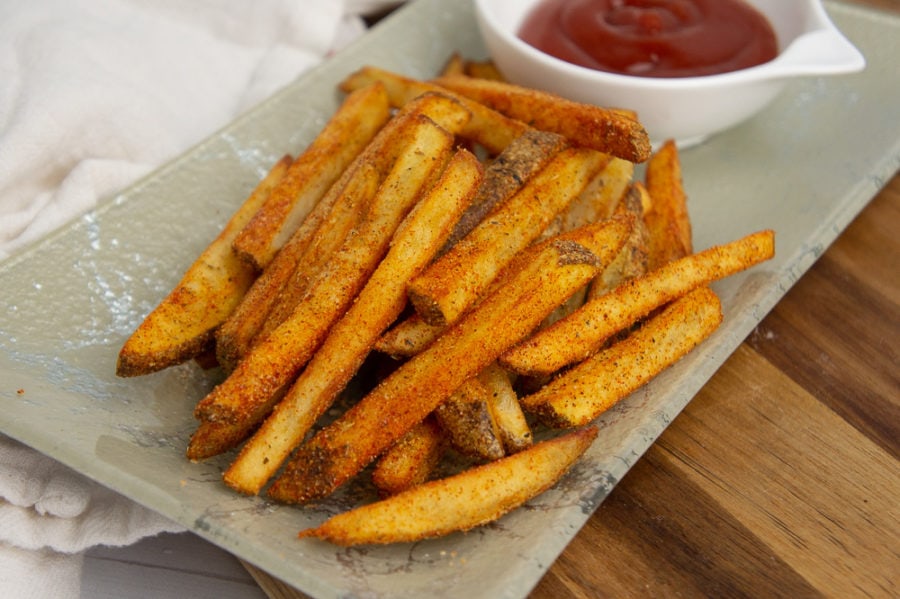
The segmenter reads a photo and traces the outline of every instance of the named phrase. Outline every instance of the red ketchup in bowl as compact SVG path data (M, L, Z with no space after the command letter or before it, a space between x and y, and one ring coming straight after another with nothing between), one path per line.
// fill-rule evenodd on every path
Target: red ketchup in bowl
M596 70L641 77L688 77L718 74L742 69L768 62L777 56L778 48L774 31L764 15L741 0L543 0L526 18L519 32L521 39L546 53L568 62Z

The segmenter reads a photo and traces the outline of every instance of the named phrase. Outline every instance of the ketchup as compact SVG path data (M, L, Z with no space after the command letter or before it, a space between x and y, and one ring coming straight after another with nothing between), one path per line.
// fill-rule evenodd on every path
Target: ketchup
M597 70L643 77L682 77L710 75L747 68L772 60L778 53L776 37L770 24L762 14L740 0L543 0L526 18L518 35L530 45L567 62Z

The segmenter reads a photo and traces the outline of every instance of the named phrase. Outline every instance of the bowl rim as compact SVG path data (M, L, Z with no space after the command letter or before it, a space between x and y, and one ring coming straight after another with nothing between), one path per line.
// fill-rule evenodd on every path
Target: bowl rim
M571 63L541 51L518 37L514 31L499 22L490 6L494 0L474 0L478 21L489 28L506 43L529 58L549 68L560 70L566 75L588 82L603 83L625 87L658 90L681 90L733 85L776 80L806 74L817 75L845 73L861 70L865 65L864 57L841 33L831 20L820 0L805 0L805 4L813 12L804 31L783 45L779 40L779 53L774 59L761 64L734 71L709 75L681 77L646 77L613 73L589 68ZM846 66L824 67L817 69L801 69L787 63L785 57L798 41L823 31L828 33L830 37L838 36L857 53L857 61L848 61ZM526 9L541 1L535 0Z

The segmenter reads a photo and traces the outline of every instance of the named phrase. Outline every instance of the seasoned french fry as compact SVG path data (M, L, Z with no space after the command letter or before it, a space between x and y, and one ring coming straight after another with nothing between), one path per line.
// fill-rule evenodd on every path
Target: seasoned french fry
M499 459L505 455L505 450L490 409L491 393L476 376L465 382L448 398L435 409L434 414L451 445L462 454L480 460L487 461Z
M319 349L272 414L242 449L225 474L225 483L243 493L256 494L339 394L362 364L378 337L397 317L405 306L405 283L428 263L446 240L455 223L473 198L482 176L482 169L477 159L470 152L459 150L436 184L418 203L398 229L385 256L345 315L336 323Z
M326 496L356 474L377 456L430 413L466 380L479 373L507 348L525 336L558 304L593 277L601 267L615 256L631 228L629 223L619 218L582 228L580 242L553 240L529 249L519 271L510 275L507 283L482 301L424 351L406 362L337 420L320 431L298 449L267 492L272 498L286 502L303 503Z
M577 427L592 421L603 412L680 359L715 330L722 321L721 306L717 296L707 287L700 287L675 301L624 339L579 364L559 376L535 393L521 398L524 409L537 413L544 423L557 427Z
M427 323L417 314L413 314L398 323L383 335L375 344L375 350L396 358L410 357L421 352L443 332L446 327L438 325L431 325Z
M465 74L465 61L459 53L453 53L444 66L441 71L442 74Z
M380 173L370 162L363 162L351 168L316 206L304 222L256 280L237 307L216 332L216 357L225 372L230 373L248 352L261 333L273 309L295 273L302 266L305 274L308 263L302 260L313 244L315 235L326 216L338 206L358 206L366 204L374 195L380 182ZM306 290L308 282L294 280L294 285L303 286L301 292Z
M649 249L649 233L643 218L644 210L644 203L642 199L646 193L644 187L637 182L624 197L616 209L616 213L629 213L635 215L635 226L631 234L617 257L590 285L587 297L592 300L611 291L623 282L646 273L648 269Z
M506 80L493 61L489 60L481 61L473 61L469 60L464 62L463 69L463 74L476 78L500 81ZM446 72L441 75L447 75L460 74L456 72Z
M441 253L445 253L482 221L484 217L491 209L505 201L536 173L540 171L565 145L563 138L554 134L531 130L512 141L487 167L482 184L472 204L457 224ZM420 351L446 327L429 325L422 320L420 316L413 314L385 334L376 345L377 350L395 357L410 356Z
M597 433L596 427L588 427L542 442L514 455L476 467L450 477L425 483L392 497L353 509L333 517L317 527L300 531L300 538L316 537L339 545L383 544L414 541L469 529L493 521L554 485L589 447Z
M492 154L498 154L515 139L530 129L525 123L503 115L478 102L474 102L456 94L451 94L472 112L472 118L459 133L461 137L474 141L482 145ZM433 84L413 79L382 69L370 66L366 66L346 78L340 85L341 91L348 92L379 82L385 86L392 105L399 108L426 92L451 93L445 89Z
M387 496L396 494L419 485L430 479L444 452L445 442L442 431L433 417L427 417L409 431L380 456L372 472L372 481L381 494Z
M291 160L289 155L277 162L235 213L216 238L187 270L178 284L144 320L121 348L117 361L116 374L123 377L136 376L153 372L192 359L211 347L214 332L236 307L256 277L254 269L240 260L232 250L232 240L253 216L288 170Z
M454 100L445 95L426 93L407 103L382 129L314 208L247 293L245 298L217 332L217 356L225 371L230 372L258 340L265 323L269 321L269 332L286 316L283 312L268 318L295 272L299 269L294 283L303 288L295 290L298 294L305 292L308 285L308 278L331 254L314 258L318 238L333 235L328 217L340 205L362 206L367 203L390 170L411 135L410 131L419 125L419 117L424 116L450 131L457 131L469 117L469 113Z
M680 162L677 147L673 141L669 140L652 156L647 165L645 177L647 189L651 201L650 210L644 215L649 233L649 250L648 267L651 271L666 263L692 253L693 247L691 226L687 208L687 198L682 183Z
M233 244L236 252L260 270L266 266L320 199L387 121L390 115L390 106L383 86L372 85L349 95L309 146L294 162L272 193L234 240Z
M490 393L489 404L494 422L506 453L515 453L531 446L533 442L533 436L532 431L522 410L508 373L497 364L493 363L483 370L479 375L479 379Z
M490 211L507 200L537 173L541 171L566 145L564 138L555 134L530 129L515 139L494 159L487 165L484 179L472 206L460 220L445 247L445 251L449 249L479 224Z
M770 259L774 254L774 231L764 230L720 246L715 246L667 264L642 276L626 281L609 293L587 302L577 311L504 353L500 360L503 366L517 373L534 376L549 375L567 365L581 361L599 350L612 335L633 324L656 309L694 289L748 268L760 262Z
M408 289L410 300L417 312L429 324L445 326L453 322L481 296L490 283L515 254L540 235L556 215L568 205L607 161L606 155L587 149L566 149L558 154L517 193L495 209L464 238L425 271L410 282Z
M561 228L564 231L573 229L589 222L596 222L612 216L627 193L631 183L634 172L634 163L622 159L613 157L586 187L582 194L576 199L562 215L563 221Z
M311 287L308 295L289 318L250 351L228 378L197 404L194 415L203 420L258 420L270 410L277 392L291 382L321 343L330 327L345 311L386 252L393 232L417 199L422 189L429 187L444 166L451 153L454 136L425 117L419 117L420 126L414 129L407 148L399 158L375 198L357 234L351 236Z
M592 148L632 162L639 163L649 159L651 148L647 134L640 122L627 116L623 112L575 102L549 93L519 86L505 82L457 75L439 77L434 80L436 84L491 108L509 117L525 122L537 129L559 133L576 145Z

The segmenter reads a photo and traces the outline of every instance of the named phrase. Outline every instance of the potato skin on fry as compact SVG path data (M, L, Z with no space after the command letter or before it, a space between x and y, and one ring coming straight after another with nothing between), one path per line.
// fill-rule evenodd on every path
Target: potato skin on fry
M514 455L470 469L454 476L425 483L387 499L359 507L333 517L318 527L299 532L301 538L315 537L342 546L411 542L469 529L493 521L549 488L559 480L588 448L597 435L596 427L587 427L537 444Z
M511 118L518 119L538 129L562 134L575 145L589 147L635 163L645 162L649 157L651 150L649 138L641 123L620 111L602 108L598 106L579 103L545 92L527 88L501 81L474 78L463 75L446 75L433 80L436 84L489 107Z
M490 408L490 392L476 377L464 382L449 398L436 408L434 414L453 447L462 454L480 460L495 460L505 456L505 449Z
M514 195L497 207L451 250L409 283L408 290L410 300L419 315L429 324L446 326L454 322L480 297L504 266L510 262L517 253L538 237L560 211L565 209L582 190L587 183L608 162L608 157L598 152L581 148L564 150L558 154Z

